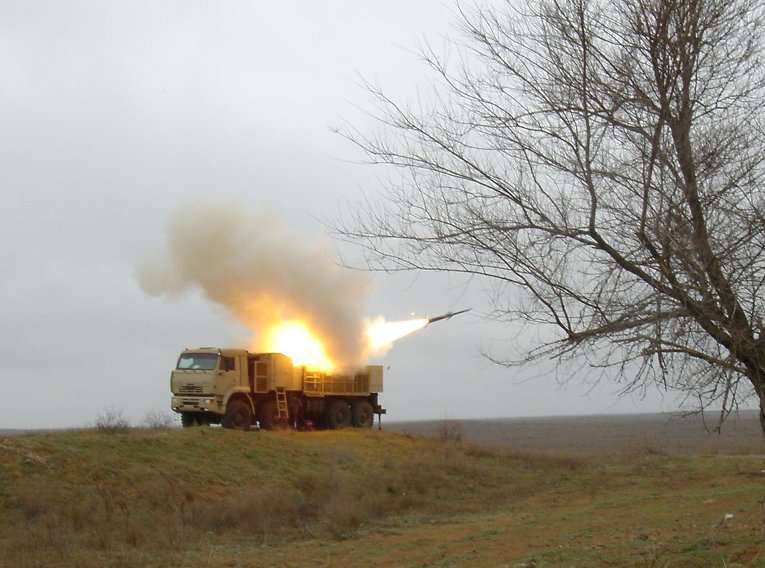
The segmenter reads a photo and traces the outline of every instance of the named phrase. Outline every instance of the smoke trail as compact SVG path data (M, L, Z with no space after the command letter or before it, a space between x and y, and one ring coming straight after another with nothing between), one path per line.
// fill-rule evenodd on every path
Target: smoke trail
M305 321L324 341L327 352L334 360L350 365L361 364L367 351L363 314L368 288L366 275L339 267L328 243L299 239L282 223L272 215L249 216L237 208L210 204L185 206L174 217L169 229L166 258L154 258L140 267L138 279L146 294L171 298L190 288L199 287L209 300L225 307L230 314L257 333L262 332L278 322L294 319Z

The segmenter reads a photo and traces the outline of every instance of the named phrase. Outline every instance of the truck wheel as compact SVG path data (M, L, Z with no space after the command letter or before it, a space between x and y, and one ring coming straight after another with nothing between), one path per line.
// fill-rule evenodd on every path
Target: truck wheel
M276 406L274 400L268 399L259 404L258 407L257 414L261 429L268 430L273 430L276 420Z
M252 413L249 405L245 401L238 399L228 402L227 410L222 422L223 427L228 429L249 430L252 423Z
M193 413L181 413L181 422L183 428L187 428L195 426L196 422L195 417Z
M353 426L361 428L371 428L374 423L374 414L372 405L366 400L360 400L354 402L352 409Z
M351 407L345 400L335 400L329 405L326 417L327 426L331 429L336 429L345 428L351 425L352 421Z

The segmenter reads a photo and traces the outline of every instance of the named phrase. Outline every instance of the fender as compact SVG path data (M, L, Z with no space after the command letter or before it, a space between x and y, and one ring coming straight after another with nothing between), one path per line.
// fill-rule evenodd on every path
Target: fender
M255 407L254 402L251 396L250 396L248 387L235 387L226 393L223 403L223 409L224 415L229 402L233 397L234 397L246 400L250 407L253 416L255 416Z

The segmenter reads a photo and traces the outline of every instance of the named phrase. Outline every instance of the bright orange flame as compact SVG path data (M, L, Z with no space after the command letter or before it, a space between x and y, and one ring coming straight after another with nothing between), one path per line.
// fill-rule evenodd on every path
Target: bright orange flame
M299 366L306 366L329 373L335 366L327 354L320 339L314 335L308 326L303 321L286 321L275 326L268 331L266 342L266 351L283 353L291 358L294 365Z
M378 355L390 348L394 341L421 329L425 327L428 323L428 319L416 319L401 321L387 322L381 317L368 321L366 329L367 333L368 345L371 354Z

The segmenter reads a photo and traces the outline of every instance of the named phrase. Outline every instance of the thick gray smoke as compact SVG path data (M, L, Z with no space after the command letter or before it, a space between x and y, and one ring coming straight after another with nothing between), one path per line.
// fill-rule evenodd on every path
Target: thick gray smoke
M250 216L237 208L214 205L192 205L179 210L170 224L166 256L152 259L139 269L139 281L146 294L171 298L188 289L198 287L212 301L222 306L254 332L256 345L264 340L263 335L274 324L291 320L301 320L323 339L327 352L333 360L348 365L361 364L366 348L363 315L368 287L365 275L339 267L328 242L314 239L309 242L301 238L272 215Z

